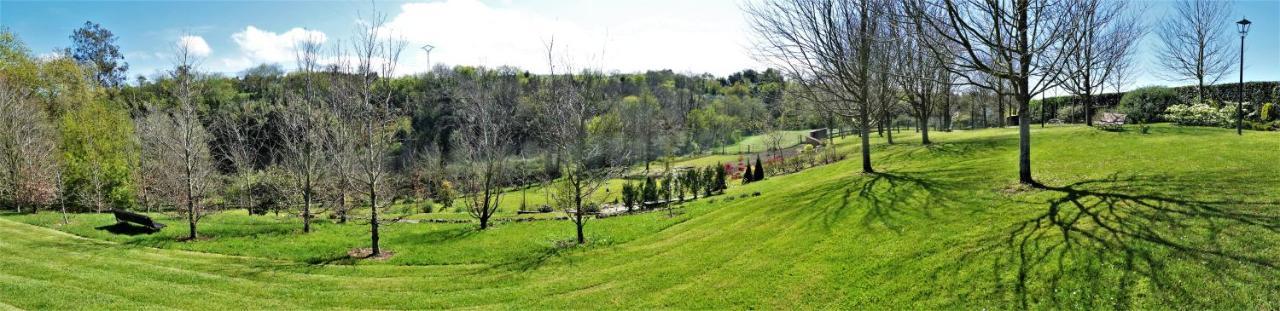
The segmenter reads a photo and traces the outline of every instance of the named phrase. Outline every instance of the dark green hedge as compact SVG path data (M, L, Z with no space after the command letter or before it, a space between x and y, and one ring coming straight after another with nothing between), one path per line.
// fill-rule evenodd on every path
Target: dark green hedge
M1262 82L1244 82L1246 101L1254 103L1280 103L1280 94L1276 94L1280 85L1280 81L1266 81ZM1206 96L1211 99L1235 102L1239 95L1239 83L1224 83L1206 87ZM1078 98L1073 96L1059 96L1057 97L1049 97L1044 100L1052 108L1047 111L1051 118L1056 118L1068 120L1079 120L1083 116L1058 116L1058 108L1077 104ZM1095 96L1096 110L1111 110L1116 109L1124 93L1108 93ZM1184 102L1189 102L1195 99L1197 94L1195 85L1191 85L1172 88Z

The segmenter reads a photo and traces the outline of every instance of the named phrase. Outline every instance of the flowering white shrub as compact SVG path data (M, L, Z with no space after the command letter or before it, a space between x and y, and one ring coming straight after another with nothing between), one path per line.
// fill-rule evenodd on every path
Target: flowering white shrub
M1190 105L1172 105L1167 108L1162 118L1180 125L1199 126L1234 126L1235 108L1225 104L1222 108L1214 108L1204 102Z

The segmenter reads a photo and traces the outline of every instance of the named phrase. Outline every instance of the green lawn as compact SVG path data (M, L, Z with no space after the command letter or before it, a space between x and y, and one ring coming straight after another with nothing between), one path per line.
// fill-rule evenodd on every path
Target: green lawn
M735 153L760 152L768 149L771 143L769 135L762 134L745 137L734 144L725 147L724 150L730 153ZM804 137L807 137L810 130L790 130L781 132L782 139L779 142L779 148L785 148L799 144Z
M1074 126L1033 129L1033 170L1043 189L1016 186L1016 128L930 134L935 144L925 148L912 133L898 133L896 146L875 140L873 161L880 174L858 174L859 158L729 189L728 194L687 204L675 218L659 212L589 221L587 231L592 244L569 248L562 243L572 237L572 223L561 221L502 223L490 230L477 232L471 224L391 224L384 230L384 247L396 253L386 262L344 260L345 250L366 245L367 226L321 222L312 234L302 235L296 220L230 213L208 217L200 227L209 240L175 242L185 228L179 219L161 219L171 227L156 235L121 235L94 228L112 223L106 215L74 215L71 225L60 226L58 214L5 215L0 222L0 308L43 309L151 309L477 308L566 309L570 308L787 309L1278 309L1280 300L1280 133L1247 132L1238 138L1232 130L1158 125L1148 134L1106 132ZM856 151L855 138L837 143L841 151Z

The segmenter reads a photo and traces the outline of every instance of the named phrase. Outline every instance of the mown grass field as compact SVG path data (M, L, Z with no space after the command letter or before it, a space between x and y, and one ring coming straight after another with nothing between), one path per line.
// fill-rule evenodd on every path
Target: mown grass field
M176 219L162 219L171 226L156 235L125 235L97 229L113 222L108 215L76 215L65 227L56 213L0 216L0 307L31 309L114 309L169 308L195 309L428 308L615 309L619 308L816 309L1278 309L1280 298L1280 133L1247 132L1238 138L1232 130L1159 125L1147 136L1131 131L1117 133L1072 126L1033 129L1033 167L1043 189L1016 186L1016 129L931 133L934 146L920 146L916 137L904 132L893 146L878 140L873 149L876 174L858 174L858 158L730 189L725 195L686 204L674 218L659 212L589 221L587 247L568 246L573 225L563 221L500 223L491 230L477 232L471 224L387 224L383 246L396 254L388 261L357 261L344 258L347 249L366 245L367 226L321 222L314 233L303 235L295 219L230 213L208 217L200 227L207 240L177 242L184 225Z

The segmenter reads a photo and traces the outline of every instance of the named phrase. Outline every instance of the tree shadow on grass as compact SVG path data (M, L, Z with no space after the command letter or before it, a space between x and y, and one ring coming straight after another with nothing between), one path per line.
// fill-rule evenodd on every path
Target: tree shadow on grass
M425 232L405 233L388 236L387 241L396 244L429 244L451 242L466 239L482 232L482 231L471 225L449 228L449 229L425 231Z
M1157 176L1132 176L1124 178L1113 177L1083 181L1061 186L1039 185L1046 200L1047 208L1044 212L1013 225L1002 243L1006 254L996 257L995 271L998 281L1003 270L1017 269L1013 293L1022 309L1034 304L1049 303L1056 307L1115 308L1133 308L1134 298L1145 298L1141 291L1149 291L1167 305L1197 308L1222 308L1201 290L1246 285L1257 282L1273 282L1280 273L1280 261L1266 255L1280 248L1280 213L1274 209L1280 202L1254 201L1239 199L1197 199L1199 184L1180 182Z
M817 208L826 208L825 212L819 215L824 230L830 231L854 212L859 210L863 212L860 223L863 227L882 226L896 233L902 233L905 226L920 218L929 219L934 217L933 212L939 209L953 209L976 205L962 190L966 170L955 168L924 171L895 171L864 174L865 181L858 183L854 180L853 185L843 181L832 183L828 186L815 189L822 196L830 196L839 195L841 201L837 204L830 204L816 199L812 205Z
M95 227L96 230L105 231L113 234L133 236L142 235L151 235L160 231L149 228L140 226L136 226L126 223L115 223L110 225Z
M573 240L561 240L555 242L551 245L544 247L540 250L528 254L511 261L495 265L491 268L517 272L524 272L534 270L544 265L550 260L579 247Z

